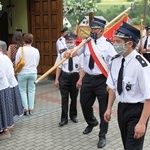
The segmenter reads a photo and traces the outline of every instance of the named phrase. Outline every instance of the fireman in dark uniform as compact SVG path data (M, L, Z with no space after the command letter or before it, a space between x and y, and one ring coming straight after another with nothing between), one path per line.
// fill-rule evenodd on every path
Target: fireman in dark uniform
M59 124L59 126L63 126L67 124L68 122L69 97L69 95L71 99L70 106L69 116L71 120L75 123L77 123L78 122L77 117L77 101L78 91L81 85L82 77L83 73L82 75L83 61L83 56L77 56L73 58L71 58L69 59L64 62L57 68L56 73L55 85L58 87L58 85L61 93L62 107L61 117L61 121ZM77 37L75 34L69 33L65 36L65 43L67 48L72 50L75 48L76 38ZM64 51L61 51L59 55L58 56L60 60L63 58ZM80 72L81 71L81 74Z

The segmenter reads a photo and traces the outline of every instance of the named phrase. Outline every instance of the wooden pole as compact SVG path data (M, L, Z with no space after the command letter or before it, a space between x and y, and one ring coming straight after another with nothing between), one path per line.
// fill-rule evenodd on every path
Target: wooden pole
M143 37L143 26L144 28L143 21L145 20L141 19L140 32L140 52L143 56L143 39L142 41Z
M144 11L143 20L143 24L146 25L146 18L147 12L148 0L144 0Z
M67 58L63 58L62 60L57 63L50 69L41 76L35 81L35 84L42 80L53 71L60 65L65 61L67 60ZM72 50L72 55L76 52L82 47L90 40L91 40L91 37L89 37L89 38L84 40L77 46Z
M90 24L92 21L94 17L94 12L90 12L89 15L89 27L90 25Z

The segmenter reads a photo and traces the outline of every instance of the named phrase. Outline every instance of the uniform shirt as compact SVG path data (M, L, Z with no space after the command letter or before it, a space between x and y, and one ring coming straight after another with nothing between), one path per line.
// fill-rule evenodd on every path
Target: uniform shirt
M111 58L115 55L116 55L116 52L112 44L103 36L101 37L98 39L97 38L96 44L97 48L100 52L100 53L102 56L104 60L108 67L109 68L111 62ZM82 52L84 55L84 68L85 72L89 74L94 75L102 74L101 70L99 68L95 62L94 64L94 68L91 70L90 71L89 65L90 55L90 51L88 47L88 44L86 44L83 48L78 51L77 53L79 56Z
M38 49L35 48L31 46L24 46L23 48L25 60L25 64L24 66L18 74L34 73L37 73L37 67L39 63L40 57ZM16 63L20 60L22 56L21 55L21 47L20 47L17 52L16 57L15 63Z
M146 44L146 49L150 49L150 36L148 36L147 45ZM145 37L142 37L142 46L144 49L145 42L147 38L147 36L143 36ZM138 47L140 47L140 42L139 40ZM146 53L150 53L150 52L144 52Z
M114 59L112 62L109 74L107 80L107 85L115 91L116 97L120 102L127 103L131 103L144 102L145 99L150 99L150 66L146 59L144 58L140 55L144 61L141 62L147 64L147 66L143 67L139 61L137 60L136 56L139 55L137 51L135 50L125 57L124 67L123 74L123 92L119 96L117 89L117 84L118 76L121 65L121 63L123 56L120 56Z
M60 49L62 49L66 48L65 38L64 37L60 37L56 42L56 44L57 54L58 54Z
M81 56L76 56L72 58L73 60L73 70L70 72L68 69L68 59L59 66L59 68L60 68L65 72L69 73L78 72L82 69L80 68L83 68L83 55L79 55ZM62 57L63 59L63 55L64 53L61 54L57 56L61 58L58 59L61 60Z

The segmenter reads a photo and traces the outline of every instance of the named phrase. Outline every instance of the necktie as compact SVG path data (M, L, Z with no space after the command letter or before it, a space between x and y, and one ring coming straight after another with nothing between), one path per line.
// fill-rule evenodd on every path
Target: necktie
M90 55L89 66L90 69L93 69L94 67L94 61L92 55Z
M89 64L89 68L92 69L94 68L94 60L92 56L93 55L90 55ZM96 45L96 38L94 41Z
M148 36L145 41L144 46L143 48L146 49L147 48Z
M74 59L70 58L68 60L68 70L71 71L73 70L73 60Z
M124 64L125 59L123 57L122 61L121 68L120 68L118 77L117 88L119 95L121 94L123 89L122 88L123 72Z

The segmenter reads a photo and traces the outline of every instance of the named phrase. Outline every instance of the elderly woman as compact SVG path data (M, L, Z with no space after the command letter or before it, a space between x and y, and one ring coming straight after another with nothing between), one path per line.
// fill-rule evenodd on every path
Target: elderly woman
M14 71L12 63L8 57L9 56L4 55L5 51L6 53L7 46L5 42L4 41L0 41L0 109L1 113L0 120L0 140L2 140L10 137L10 132L8 131L12 129L14 125L13 116L18 115L20 115L19 116L23 114L23 109L21 101L21 98L18 87L18 84L14 75Z
M33 40L33 35L31 34L25 34L23 40L24 38L24 44L23 48L25 63L24 67L23 67L19 73L17 73L18 82L21 95L22 99L22 103L24 108L24 115L27 115L27 113L32 114L33 112L34 106L35 90L35 86L34 82L37 78L37 65L38 67L40 57L38 49L37 49L32 46ZM21 52L21 48L19 48L17 53L16 56L15 65L19 61L22 55Z

